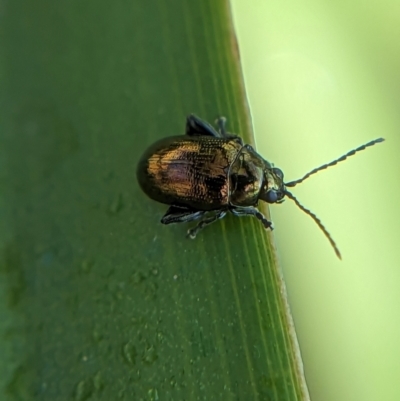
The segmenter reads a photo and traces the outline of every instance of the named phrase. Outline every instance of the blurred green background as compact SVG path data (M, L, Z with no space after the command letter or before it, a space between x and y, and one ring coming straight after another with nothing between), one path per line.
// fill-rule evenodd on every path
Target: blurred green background
M328 242L313 222L290 201L270 208L276 228L274 232L289 293L289 297L302 352L311 397L315 401L396 401L400 399L400 228L399 152L400 145L400 1L299 1L288 0L283 2L232 0L233 10L258 149L266 158L282 168L288 180L296 179L311 169L331 160L367 141L382 136L387 141L361 153L342 164L319 174L293 190L299 200L319 216L337 242L343 256L343 262L337 260Z

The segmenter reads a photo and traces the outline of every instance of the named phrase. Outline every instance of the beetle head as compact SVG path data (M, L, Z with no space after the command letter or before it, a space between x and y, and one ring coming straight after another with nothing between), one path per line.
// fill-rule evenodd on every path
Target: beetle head
M284 197L286 193L286 189L283 180L284 176L282 171L278 168L272 167L274 168L268 168L264 170L264 181L262 189L258 198L268 203L281 203L284 201Z

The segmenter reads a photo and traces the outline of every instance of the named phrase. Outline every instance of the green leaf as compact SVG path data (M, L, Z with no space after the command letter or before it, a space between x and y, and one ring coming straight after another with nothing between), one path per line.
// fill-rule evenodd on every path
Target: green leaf
M281 275L277 266L269 235L256 220L230 216L203 231L195 241L185 239L186 225L163 226L158 222L167 208L146 198L137 185L134 169L143 150L158 138L184 133L185 116L192 112L210 121L223 114L228 118L229 129L250 141L250 122L228 2L224 0L191 1L175 0L167 2L161 0L109 2L60 2L16 0L2 6L2 47L5 63L2 79L1 131L1 290L0 395L5 400L188 400L302 400L308 397Z

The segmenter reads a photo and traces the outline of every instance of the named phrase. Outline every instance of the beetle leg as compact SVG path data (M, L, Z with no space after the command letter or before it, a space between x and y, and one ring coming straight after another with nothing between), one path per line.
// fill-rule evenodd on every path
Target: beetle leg
M205 213L205 211L200 211L187 208L183 207L170 206L165 215L162 217L161 222L163 224L170 224L174 223L189 222L201 218Z
M226 130L226 126L227 120L225 117L221 116L222 117L217 118L216 123L219 129L220 134L224 137L228 136L228 134Z
M220 209L222 210L217 210L215 214L200 221L196 226L192 228L187 231L187 236L192 239L194 239L200 230L201 230L206 226L222 218L226 215L227 211L224 209Z
M273 230L273 226L272 222L267 219L256 207L250 206L248 207L239 208L235 207L230 209L230 210L234 215L239 216L253 216L260 220L266 229L271 228L269 229Z
M220 117L216 120L219 130L215 130L209 123L192 114L187 117L186 126L186 135L191 136L211 136L219 138L223 138L234 139L243 146L243 142L242 138L236 135L228 133L226 130L226 123L227 119L224 117Z
M196 116L191 114L187 117L186 124L186 135L191 136L205 136L222 137L210 124Z
M219 136L223 138L233 139L235 140L242 145L244 144L242 138L236 135L228 133L226 129L226 126L227 120L225 117L221 116L215 122L219 129Z

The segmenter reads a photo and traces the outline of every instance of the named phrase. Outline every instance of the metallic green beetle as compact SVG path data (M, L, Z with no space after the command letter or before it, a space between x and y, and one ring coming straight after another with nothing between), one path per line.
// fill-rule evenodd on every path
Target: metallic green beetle
M301 205L298 201L287 189L296 185L318 171L336 164L357 152L382 141L381 137L349 152L338 159L313 170L298 180L284 184L283 172L264 159L249 144L244 144L241 138L226 131L226 119L222 117L217 120L217 130L203 120L193 115L188 115L186 123L186 135L163 138L149 147L139 161L137 169L137 179L143 191L152 199L171 206L161 220L163 224L179 223L200 220L198 224L187 231L189 238L194 238L201 229L226 215L228 211L237 216L253 216L260 220L265 228L273 228L271 223L257 208L259 200L269 203L282 203L285 196L290 198L305 212L311 216L327 237L340 259L340 253L335 243L316 215Z

